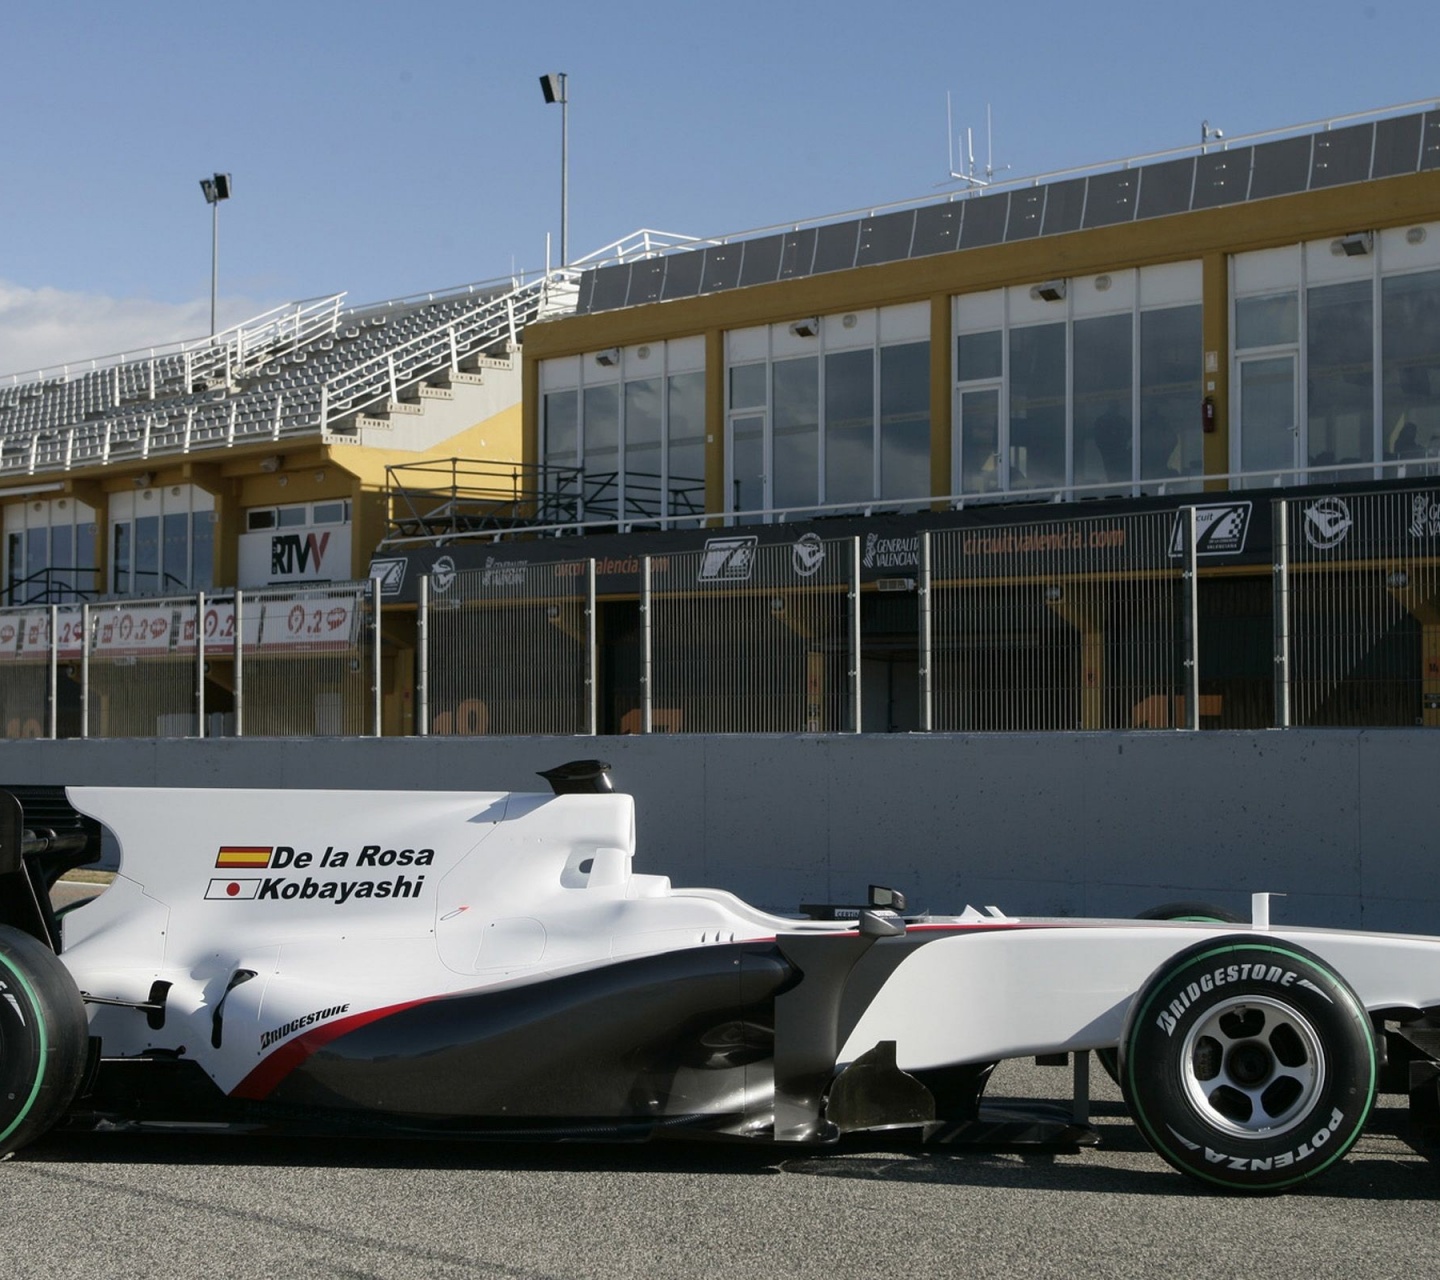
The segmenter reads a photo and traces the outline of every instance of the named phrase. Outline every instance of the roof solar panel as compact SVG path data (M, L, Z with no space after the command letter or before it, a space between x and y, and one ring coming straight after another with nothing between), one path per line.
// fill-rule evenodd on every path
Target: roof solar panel
M774 235L744 242L740 279L741 287L772 282L778 278L783 244L783 235Z
M859 237L859 222L848 222L819 226L814 260L812 270L815 274L854 267Z
M1252 172L1248 198L1253 200L1296 193L1306 190L1309 184L1312 151L1314 140L1312 134L1255 145L1252 155Z
M780 279L811 275L818 236L816 228L812 227L786 233L783 240L780 268Z
M1011 192L1008 217L1005 232L1005 240L1009 242L1037 237L1041 232L1045 207L1046 187L1034 187Z
M1315 136L1310 183L1312 189L1322 188L1366 180L1369 176L1376 134L1375 122L1367 123L1329 131Z
M911 249L911 257L927 256L937 253L954 251L958 246L964 206L964 202L950 201L944 203L922 207L916 211L916 220Z
M1427 170L1440 169L1440 109L1425 113L1367 122L1251 146L1242 146L1034 186L979 194L925 206L666 255L662 258L589 269L581 277L576 311L585 313L754 285L849 268L1115 224Z
M1009 195L1004 192L969 198L965 203L965 212L960 241L961 249L986 246L1000 243L1004 237L1009 204Z
M912 209L881 215L863 220L860 225L856 264L862 266L904 259L910 256L917 211Z

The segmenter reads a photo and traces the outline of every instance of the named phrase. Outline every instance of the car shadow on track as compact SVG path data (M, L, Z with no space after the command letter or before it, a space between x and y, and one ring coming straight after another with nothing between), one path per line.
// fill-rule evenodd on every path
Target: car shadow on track
M667 1173L753 1178L779 1175L1024 1190L1055 1190L1155 1196L1214 1195L1215 1191L1168 1168L1148 1147L1119 1105L1101 1103L1093 1120L1101 1141L1098 1147L927 1148L887 1135L850 1136L832 1148L804 1150L749 1143L672 1140L643 1143L448 1142L401 1139L129 1134L52 1134L11 1158L20 1164L321 1169L338 1168L393 1170ZM1353 1152L1321 1178L1290 1193L1376 1202L1440 1198L1436 1167L1404 1147L1405 1110L1382 1106Z

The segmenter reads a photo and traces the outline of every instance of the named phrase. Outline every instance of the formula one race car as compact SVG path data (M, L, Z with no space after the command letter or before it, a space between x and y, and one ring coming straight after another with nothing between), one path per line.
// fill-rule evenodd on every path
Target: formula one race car
M58 788L0 793L0 1150L14 1149L54 1126L563 1139L686 1135L825 1145L848 1133L899 1129L931 1143L1079 1131L987 1114L982 1090L998 1059L1110 1050L1127 1105L1145 1138L1176 1169L1230 1190L1269 1191L1298 1184L1336 1162L1360 1135L1378 1088L1399 1083L1432 1138L1439 1112L1432 1012L1440 1012L1440 939L1268 926L1264 894L1251 923L1010 918L992 907L949 917L905 915L902 895L875 886L863 908L813 908L806 919L765 913L718 889L673 889L665 877L633 873L633 801L609 790L608 766L585 760L546 773L553 794ZM57 918L47 892L62 870L98 857L103 823L120 845L120 874L102 896Z

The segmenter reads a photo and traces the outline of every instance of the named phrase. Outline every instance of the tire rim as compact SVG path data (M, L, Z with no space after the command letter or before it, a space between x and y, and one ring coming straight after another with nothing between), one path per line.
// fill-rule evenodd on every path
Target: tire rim
M1312 1024L1292 1006L1271 998L1255 996L1220 1004L1199 1020L1184 1039L1181 1062L1182 1084L1188 1099L1208 1125L1240 1138L1259 1138L1282 1134L1303 1121L1313 1108L1326 1083L1326 1068L1322 1040Z

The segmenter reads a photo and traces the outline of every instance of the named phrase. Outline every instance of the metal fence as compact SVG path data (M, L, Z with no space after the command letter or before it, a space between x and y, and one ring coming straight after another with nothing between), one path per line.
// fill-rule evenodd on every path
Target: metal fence
M704 549L643 560L641 701L630 727L639 732L859 732L859 539L823 540L810 533L792 544L760 545L752 534L710 539Z
M4 737L171 737L248 735L378 735L381 721L377 582L366 582L146 599L78 606L0 609L0 735Z
M1276 502L1273 523L1277 531L1276 584L1276 723L1310 726L1383 726L1440 725L1440 493L1423 491L1329 495L1309 501Z
M1222 523L1246 503L1204 503L1174 511L1045 519L921 533L914 570L862 585L860 541L804 535L779 543L739 530L716 531L701 550L638 558L639 595L597 601L594 560L499 564L424 578L416 629L413 725L406 707L408 645L399 619L389 657L379 645L379 580L79 605L0 608L0 735L6 738L379 734L388 690L392 726L431 734L840 733L893 728L946 732L1026 732L1286 726L1440 725L1440 487L1384 493L1339 493L1274 502L1270 512L1273 586L1253 555L1246 573L1197 578L1197 556L1245 541ZM865 705L864 661L894 686L903 684L909 709L883 723Z
M945 731L1023 731L1164 728L1187 725L1199 706L1189 678L1197 669L1191 587L1194 581L1193 527L1169 512L1037 522L926 534L922 559L922 704L927 710L924 727Z
M595 572L593 560L533 566L509 564L428 577L422 581L418 647L423 659L416 732L438 734L595 734Z

